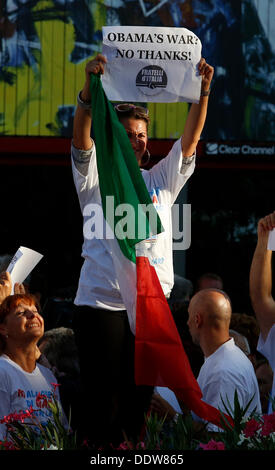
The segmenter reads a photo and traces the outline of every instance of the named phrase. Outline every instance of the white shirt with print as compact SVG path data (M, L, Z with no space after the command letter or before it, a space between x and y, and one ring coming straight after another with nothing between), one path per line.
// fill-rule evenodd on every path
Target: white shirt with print
M56 382L56 378L49 369L39 364L37 364L33 372L29 373L25 371L16 363L7 356L3 354L0 358L0 420L12 413L17 413L24 412L32 407L35 416L39 422L46 424L52 416L52 412L48 405L48 400L52 399L52 395L54 391ZM7 435L7 428L5 422L0 425L0 440L3 440ZM66 427L67 421L62 411L61 420ZM60 399L58 389L55 389L55 396L60 404Z
M72 164L73 176L83 216L84 238L82 249L82 255L84 262L81 270L77 294L75 300L75 305L85 305L112 310L121 310L125 308L121 296L118 281L116 277L109 240L105 238L88 238L85 234L85 230L88 226L91 215L89 203L97 204L102 212L96 157L96 149L95 145L88 151L77 150L72 144ZM174 144L168 155L149 170L141 170L148 191L151 196L164 228L165 232L146 242L149 261L155 268L165 295L169 297L174 281L172 243L172 221L171 208L182 188L194 171L195 165L195 156L183 160L181 145L181 138ZM103 213L102 218L104 226L103 233L107 233Z

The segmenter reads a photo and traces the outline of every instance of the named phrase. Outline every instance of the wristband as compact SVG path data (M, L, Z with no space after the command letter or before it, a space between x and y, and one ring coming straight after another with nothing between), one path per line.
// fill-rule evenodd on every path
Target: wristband
M91 102L84 102L81 98L81 91L80 91L77 96L77 102L78 104L82 109L91 110Z
M193 155L189 157L183 157L182 160L182 165L190 165L193 161L195 157L195 155Z
M210 87L209 90L205 91L202 90L201 92L201 96L209 96L210 94Z

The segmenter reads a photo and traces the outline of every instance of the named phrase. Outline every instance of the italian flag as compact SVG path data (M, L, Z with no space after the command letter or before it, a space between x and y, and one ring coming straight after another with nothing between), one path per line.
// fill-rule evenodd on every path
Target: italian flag
M107 99L101 84L100 76L91 74L91 88L93 117L93 130L97 152L97 163L103 211L107 223L115 235L110 241L113 260L124 304L127 311L130 327L135 336L135 380L137 385L164 386L169 387L186 406L201 418L221 427L221 412L202 401L202 393L193 373L154 267L150 265L146 252L146 246L143 240L162 231L161 221L156 214L154 226L150 225L148 214L143 208L153 204L151 200L125 129L119 121L111 103ZM133 208L131 225L136 229L131 237L124 236L124 225L121 210L117 211L119 215L113 215L117 208L129 208ZM109 201L113 201L114 209L110 215Z

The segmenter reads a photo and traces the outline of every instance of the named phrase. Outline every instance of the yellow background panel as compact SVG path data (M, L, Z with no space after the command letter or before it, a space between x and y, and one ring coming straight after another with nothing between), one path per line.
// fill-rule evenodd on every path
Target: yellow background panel
M4 89L4 99L5 121L5 133L8 135L14 135L16 134L15 129L14 117L14 113L16 98L16 84L12 85L10 85L6 83ZM11 72L15 71L11 68L7 68L6 70Z
M16 92L16 100L14 110L14 115L16 134L19 135L27 135L27 118L26 118L28 110L28 89L29 75L30 71L29 67L25 65L23 68L17 69Z
M2 82L0 85L0 133L3 134L4 134L5 130L4 129L5 109L5 84Z
M53 60L52 58L54 46L54 40L53 36L54 32L54 26L53 22L43 24L41 39L42 54L41 61L41 100L40 107L41 105L40 116L40 133L45 136L52 135L52 132L46 127L48 123L53 122L52 113L52 92L54 84L54 79L53 66L52 64Z
M101 44L78 44L81 48L87 46L90 50L90 55L84 60L76 64L71 62L70 56L75 46L75 30L68 11L67 22L57 19L49 19L37 21L34 24L38 36L38 40L33 51L37 60L32 66L26 65L16 68L10 68L10 72L17 73L16 82L12 85L2 82L0 84L0 113L4 114L6 127L0 126L0 132L10 135L53 136L60 134L60 126L56 121L57 114L60 107L65 106L75 106L78 92L82 89L85 78L85 64L101 50ZM182 133L188 108L188 104L178 103L167 104L157 103L149 103L148 107L150 111L151 124L149 130L149 138L178 138ZM106 8L103 2L91 2L88 7L93 18L94 26L94 31L99 31L106 22ZM51 1L43 0L38 2L34 9L36 13L52 7Z

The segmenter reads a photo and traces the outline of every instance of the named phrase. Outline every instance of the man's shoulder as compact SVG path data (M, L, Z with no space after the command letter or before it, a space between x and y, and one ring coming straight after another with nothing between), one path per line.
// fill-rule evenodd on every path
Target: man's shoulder
M218 350L212 355L208 359L202 367L207 367L208 371L213 374L219 372L223 372L231 370L238 369L239 365L242 364L247 365L251 363L248 358L234 342L226 343Z

